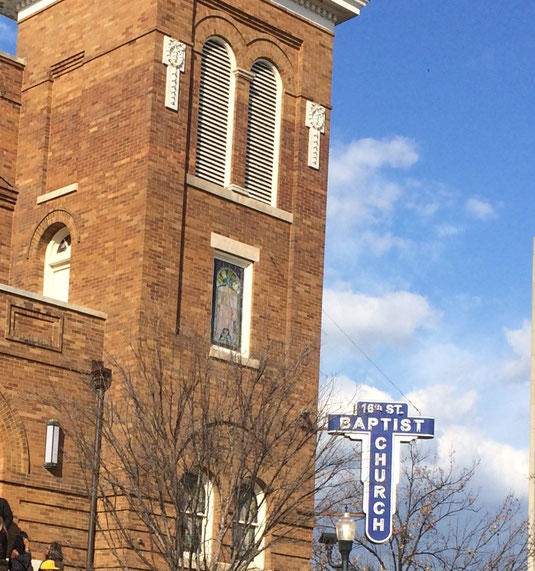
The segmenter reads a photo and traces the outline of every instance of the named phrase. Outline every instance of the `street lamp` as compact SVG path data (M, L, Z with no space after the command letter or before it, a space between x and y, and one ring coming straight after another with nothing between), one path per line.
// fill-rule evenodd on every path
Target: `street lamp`
M97 512L97 502L99 478L101 455L101 445L103 424L104 408L104 398L106 390L110 387L112 380L112 374L111 369L105 368L102 361L91 360L91 367L92 365L90 376L93 389L97 396L96 426L95 428L92 475L92 480L90 492L90 507L88 537L86 560L86 571L94 571L94 566L95 541Z
M354 539L356 530L356 522L350 516L346 511L343 516L339 518L335 525L336 533L323 532L318 542L325 544L327 547L328 563L335 569L340 569L343 571L349 571L349 557ZM341 563L338 564L333 562L332 555L333 546L338 542L338 547L341 557Z

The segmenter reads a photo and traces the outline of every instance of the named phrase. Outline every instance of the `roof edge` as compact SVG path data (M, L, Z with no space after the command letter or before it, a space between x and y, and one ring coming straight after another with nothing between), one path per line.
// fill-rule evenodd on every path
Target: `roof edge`
M271 0L272 2L281 6L333 32L336 25L337 25L359 15L361 9L367 5L370 0Z

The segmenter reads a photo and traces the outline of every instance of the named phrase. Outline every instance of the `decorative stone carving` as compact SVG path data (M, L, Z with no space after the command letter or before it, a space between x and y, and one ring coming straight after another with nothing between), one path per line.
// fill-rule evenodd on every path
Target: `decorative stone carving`
M168 36L164 36L162 63L167 66L165 105L168 109L178 110L180 73L184 72L185 67L186 45Z
M326 114L326 108L307 100L306 107L306 125L309 129L308 165L313 168L319 169L320 143L320 135L325 132Z

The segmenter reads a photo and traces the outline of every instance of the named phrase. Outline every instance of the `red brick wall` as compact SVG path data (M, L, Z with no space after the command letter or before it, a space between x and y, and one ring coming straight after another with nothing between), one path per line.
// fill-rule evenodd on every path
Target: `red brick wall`
M63 411L72 402L81 407L95 402L88 376L92 360L101 360L105 317L72 310L14 290L2 288L0 292L0 322L6 325L0 329L0 368L2 372L2 388L0 397L0 496L8 499L14 514L15 525L29 533L34 557L41 559L49 542L61 540L70 564L83 562L87 539L87 511L86 487L81 477L81 471L75 459L75 446L71 434L64 434L59 468L51 469L44 468L45 433L47 420L58 417L65 432L69 426L65 413L58 413L55 405L60 402ZM72 415L77 416L73 404Z
M9 283L9 264L11 244L11 236L13 212L17 194L14 187L15 183L17 148L21 95L21 87L24 65L19 59L0 52L0 282Z
M330 107L332 34L264 0L96 0L87 4L76 0L63 0L19 23L19 55L27 60L23 83L17 186L20 192L15 213L10 283L37 293L41 292L44 253L50 224L67 224L73 236L71 264L70 302L106 312L108 316L102 342L105 354L117 354L130 334L135 333L143 316L157 313L162 316L164 329L172 334L178 321L181 334L209 335L214 251L210 244L211 231L258 248L261 256L254 269L250 357L260 358L268 342L282 352L290 351L296 357L307 346L315 350L294 398L307 400L316 394L318 379L328 147L328 128L322 136L320 170L307 167L308 131L305 125L306 99ZM281 143L277 207L294 216L290 222L207 192L185 181L194 173L200 55L204 40L215 33L230 43L239 67L247 71L258 57L268 58L277 67L283 82ZM180 76L179 112L164 108L166 68L161 62L164 33L187 44L186 70ZM243 184L248 92L248 82L240 78L237 89L232 183ZM311 530L299 531L304 543L290 551L282 545L271 555L271 568L288 571L309 568ZM37 204L38 197L77 182L78 191ZM15 355L21 368L16 382L29 383L35 369L23 364L24 355ZM28 518L35 522L35 534L45 537L39 526L45 516L36 508L27 507ZM34 430L25 402L14 404L30 433ZM47 475L38 470L34 476L48 490ZM30 448L39 447L36 435L29 440ZM101 567L113 565L103 557ZM88 351L75 358L87 359ZM59 490L69 486L58 482Z

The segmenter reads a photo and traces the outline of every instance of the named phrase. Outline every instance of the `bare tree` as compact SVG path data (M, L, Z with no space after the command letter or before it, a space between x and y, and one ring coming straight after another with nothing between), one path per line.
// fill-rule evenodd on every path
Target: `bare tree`
M238 571L260 564L261 557L278 543L292 542L305 553L311 544L316 510L321 508L313 499L320 493L328 502L328 488L347 460L338 439L318 438L318 427L323 422L317 410L317 389L310 384L310 370L306 351L292 359L266 351L259 363L226 362L208 357L209 346L183 336L164 339L156 327L155 334L136 341L124 356L108 361L113 371L113 384L106 397L102 429L102 455L99 484L99 542L105 541L124 570L139 567L156 571L204 568L209 571L223 568ZM89 477L93 466L95 409L59 399L60 406L68 409L71 422L64 430L77 441L78 459Z
M357 537L352 555L355 568L360 571L490 571L515 571L525 570L527 565L527 523L521 502L509 494L495 511L485 511L472 485L477 465L467 468L457 468L452 454L445 469L422 454L423 447L415 444L409 446L402 464L402 472L397 499L397 510L395 514L392 538L386 544L374 545L363 536ZM346 488L346 500L355 505L361 505L362 493L360 485ZM315 569L327 569L320 548Z

